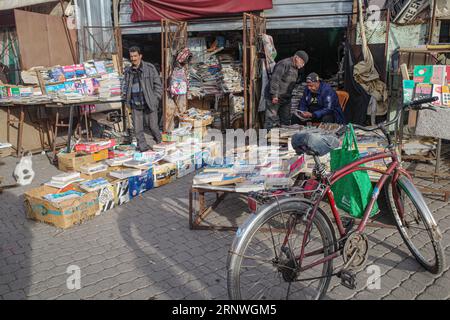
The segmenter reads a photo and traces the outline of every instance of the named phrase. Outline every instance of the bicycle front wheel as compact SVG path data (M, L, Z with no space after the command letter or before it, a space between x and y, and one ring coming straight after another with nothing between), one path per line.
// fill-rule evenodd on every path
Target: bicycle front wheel
M404 241L415 258L425 269L434 274L438 274L442 272L445 266L443 250L439 240L441 236L437 225L426 203L421 194L410 180L404 176L400 176L395 185L389 184L388 190L389 194L389 205L399 231Z
M299 271L300 267L306 266L332 253L335 248L335 239L332 229L323 212L319 210L313 219L304 247L307 257L300 261L299 257L307 225L306 215L311 206L298 200L285 199L270 205L261 211L255 218L251 218L237 233L228 257L228 291L230 299L263 300L295 299L310 300L322 298L327 290L333 270L332 260L321 263L304 271Z

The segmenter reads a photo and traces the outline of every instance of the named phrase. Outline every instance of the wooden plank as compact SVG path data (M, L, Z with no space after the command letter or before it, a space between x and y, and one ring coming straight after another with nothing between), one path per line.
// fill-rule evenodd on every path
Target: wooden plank
M74 63L69 43L65 31L62 18L57 16L53 16L19 10L14 10L14 14L16 22L17 35L19 43L22 67L25 70L29 69L34 66L39 66L50 67L56 65L68 65Z

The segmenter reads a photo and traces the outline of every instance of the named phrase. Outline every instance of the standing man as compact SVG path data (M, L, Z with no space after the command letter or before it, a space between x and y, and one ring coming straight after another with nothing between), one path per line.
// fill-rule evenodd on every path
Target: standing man
M306 87L298 108L301 118L303 118L303 122L309 121L316 122L345 124L345 119L336 92L328 84L321 81L317 73L312 72L306 77Z
M125 101L132 108L132 116L138 147L142 153L152 148L154 144L160 143L162 139L158 123L158 110L159 104L162 94L162 86L160 74L152 64L142 60L142 54L139 47L134 46L129 49L130 59L132 66L127 68L124 73L123 93ZM152 136L152 141L148 144L143 131L147 131Z
M308 54L304 51L297 51L294 56L279 61L275 66L266 93L267 103L265 117L265 128L268 130L281 125L289 125L291 116L290 114L292 93L298 78L300 69L302 69L308 61Z

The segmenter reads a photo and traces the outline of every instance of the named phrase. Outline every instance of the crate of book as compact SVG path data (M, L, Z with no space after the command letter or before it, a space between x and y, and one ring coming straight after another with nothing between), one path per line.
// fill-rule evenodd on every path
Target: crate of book
M25 199L24 201L28 218L51 224L64 229L70 227L94 216L99 209L98 197L96 193L87 193L71 190L58 193L58 189L56 189L45 185L40 187L30 190L24 194Z
M58 166L59 170L64 171L79 171L81 167L99 161L104 160L108 158L108 150L105 149L95 153L91 154L80 154L75 152L67 153L62 153L58 154Z
M154 187L159 187L172 182L176 180L177 171L176 164L172 163L164 163L162 164L157 164L153 166L154 183Z

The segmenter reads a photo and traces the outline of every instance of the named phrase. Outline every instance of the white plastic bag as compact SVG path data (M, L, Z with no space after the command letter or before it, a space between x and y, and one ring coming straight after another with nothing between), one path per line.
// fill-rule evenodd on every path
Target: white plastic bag
M35 175L35 173L32 168L32 155L30 152L27 156L23 156L15 168L13 175L19 185L23 186L31 184L32 181Z

